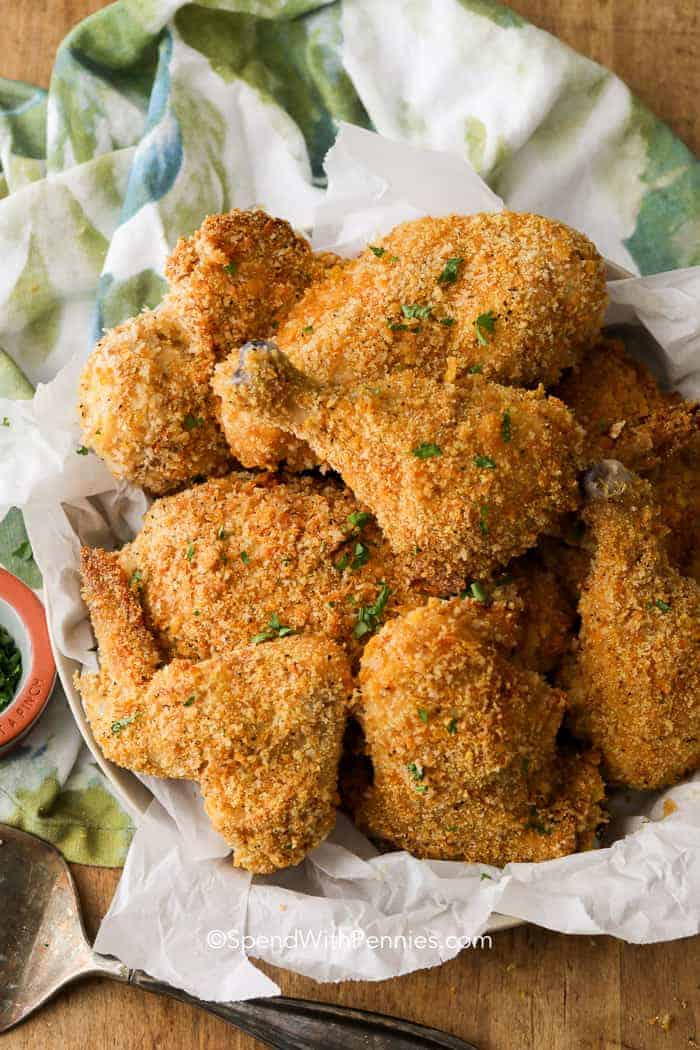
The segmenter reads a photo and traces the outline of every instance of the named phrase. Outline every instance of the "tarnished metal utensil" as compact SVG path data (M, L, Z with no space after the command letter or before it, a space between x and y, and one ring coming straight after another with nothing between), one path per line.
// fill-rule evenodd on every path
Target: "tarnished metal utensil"
M66 984L85 976L105 976L198 1006L272 1047L288 1050L434 1050L476 1050L473 1046L455 1037L396 1018L328 1004L279 997L231 1003L204 1002L107 957L96 954L88 944L82 922L78 897L68 866L55 848L34 836L0 824L0 1033L5 1032L34 1012Z

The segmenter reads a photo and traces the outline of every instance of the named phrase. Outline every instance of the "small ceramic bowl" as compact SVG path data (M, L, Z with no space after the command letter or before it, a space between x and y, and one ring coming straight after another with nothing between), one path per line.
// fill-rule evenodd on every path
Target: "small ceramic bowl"
M28 732L43 711L50 697L55 682L56 670L43 606L32 590L10 573L0 567L0 624L7 629L20 651L22 659L22 673L14 698L0 714L0 755L10 749Z

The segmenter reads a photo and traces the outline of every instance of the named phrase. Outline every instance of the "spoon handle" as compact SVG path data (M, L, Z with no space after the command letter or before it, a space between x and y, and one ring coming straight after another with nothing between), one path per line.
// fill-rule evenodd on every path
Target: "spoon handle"
M281 1050L440 1050L477 1050L474 1046L448 1034L394 1017L331 1004L281 997L275 997L228 1003L204 1002L137 970L131 972L128 982L141 988L201 1007L269 1046Z

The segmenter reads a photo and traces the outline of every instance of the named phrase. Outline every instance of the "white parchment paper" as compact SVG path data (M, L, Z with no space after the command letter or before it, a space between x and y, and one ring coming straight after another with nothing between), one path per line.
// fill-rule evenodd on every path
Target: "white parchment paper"
M688 936L700 931L700 782L693 780L664 793L617 796L605 848L541 864L513 864L500 871L482 865L419 861L402 852L382 855L340 814L333 834L298 867L272 876L253 877L230 866L227 846L206 820L196 786L144 777L156 799L139 824L115 898L99 932L95 947L199 996L217 1001L272 994L278 989L247 958L258 957L321 980L381 979L441 963L487 929L495 911L568 933L606 933L637 943ZM115 482L96 457L74 454L81 440L74 407L76 384L87 347L29 402L0 402L0 414L12 420L10 454L0 464L0 506L21 505L50 600L57 646L64 653L94 666L90 627L79 594L77 565L80 543L118 545L136 532L148 502L141 491ZM329 189L314 207L313 246L351 255L402 220L423 215L501 209L502 203L461 158L396 143L346 124L327 158ZM610 282L611 321L645 325L658 343L656 370L687 397L700 395L700 268Z

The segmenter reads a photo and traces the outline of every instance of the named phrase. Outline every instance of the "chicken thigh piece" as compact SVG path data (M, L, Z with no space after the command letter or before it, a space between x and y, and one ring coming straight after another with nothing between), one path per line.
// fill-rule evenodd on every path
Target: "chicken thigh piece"
M419 589L411 584L402 558L395 556L370 513L338 481L308 476L274 476L236 472L155 502L147 514L140 534L117 554L120 564L140 596L147 621L165 655L196 660L227 653L262 633L290 629L328 636L344 649L355 665L370 634L384 619L425 600Z
M288 635L266 644L243 646L199 663L177 659L164 666L158 649L144 622L138 595L112 553L84 549L82 562L83 590L99 645L100 673L82 673L76 680L93 733L106 757L136 772L198 781L211 822L233 848L235 865L261 874L297 864L334 826L339 759L352 681L345 656L329 639L311 635Z
M475 374L447 384L407 370L372 383L340 388L317 384L295 369L274 344L252 343L243 348L236 368L230 360L217 365L213 388L221 401L225 430L228 404L239 405L307 441L317 456L337 470L354 493L374 513L393 550L414 567L416 577L441 581L443 594L457 591L467 575L482 577L532 546L541 532L578 503L577 469L581 440L580 429L562 403L541 393L500 386Z
M555 738L562 719L565 698L536 673L515 665L508 655L513 642L507 620L474 601L455 599L443 604L433 599L429 604L391 621L369 642L361 662L359 715L373 769L373 782L355 797L357 824L374 837L425 858L472 861L501 866L509 862L540 861L591 847L596 826L602 821L600 805L604 793L595 755L560 751Z
M682 576L670 565L666 549L666 528L659 509L652 500L651 486L614 461L605 461L590 473L586 484L591 501L584 512L594 543L593 559L579 606L582 621L576 660L567 665L561 684L569 691L572 730L601 750L604 768L610 781L635 788L658 788L675 783L700 765L700 587L696 581Z
M651 469L689 443L700 431L700 413L698 404L684 400L679 394L662 391L648 369L626 353L623 342L613 339L600 339L552 392L570 408L586 434L584 451L587 464L594 464L605 458L614 457L630 469L638 472Z
M94 449L116 478L130 481L157 495L173 490L198 475L215 476L227 471L231 456L214 413L209 386L215 359L210 347L184 324L171 301L166 300L159 309L142 313L105 334L90 355L81 376L78 408L85 445Z
M525 386L550 385L597 339L607 300L603 260L587 237L559 222L539 215L506 212L428 217L404 223L344 265L330 268L322 280L315 280L291 308L275 335L279 346L297 368L318 382L346 385L373 381L409 367L435 380L476 371L500 383ZM233 452L247 466L273 467L284 448L281 432L262 431L246 443L245 458L239 450L241 423L237 416L241 406L228 404L229 439Z

